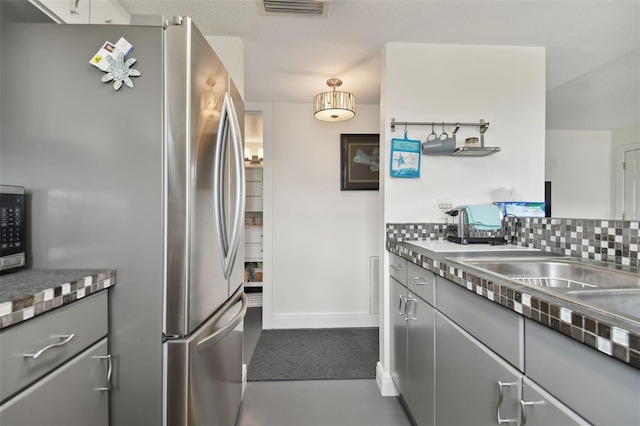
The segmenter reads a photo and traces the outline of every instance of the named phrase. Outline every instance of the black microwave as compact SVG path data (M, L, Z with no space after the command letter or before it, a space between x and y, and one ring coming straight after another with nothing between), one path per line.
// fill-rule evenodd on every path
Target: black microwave
M25 266L25 195L23 187L17 186L0 185L0 271Z

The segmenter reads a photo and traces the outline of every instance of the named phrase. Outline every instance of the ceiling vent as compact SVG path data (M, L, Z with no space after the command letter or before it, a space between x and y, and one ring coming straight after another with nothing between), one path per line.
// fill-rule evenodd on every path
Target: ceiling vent
M320 17L328 15L328 3L314 0L260 0L263 5L263 10L268 14L291 14Z

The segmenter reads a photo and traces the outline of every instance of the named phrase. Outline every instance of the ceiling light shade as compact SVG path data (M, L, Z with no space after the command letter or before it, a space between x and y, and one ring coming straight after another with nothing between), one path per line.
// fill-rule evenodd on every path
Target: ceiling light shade
M352 93L340 91L336 91L336 87L342 86L342 81L337 78L331 78L327 80L327 85L333 88L332 91L320 93L314 97L314 117L319 120L324 121L345 121L351 119L355 116L356 105L356 101L355 97Z

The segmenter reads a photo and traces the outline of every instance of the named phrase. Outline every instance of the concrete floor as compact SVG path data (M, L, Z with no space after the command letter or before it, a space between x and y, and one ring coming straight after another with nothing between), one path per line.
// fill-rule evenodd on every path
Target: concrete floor
M394 397L381 397L375 379L365 380L333 380L248 382L236 426L407 426L411 424L398 398ZM248 365L261 330L262 308L249 308L245 322L245 363Z

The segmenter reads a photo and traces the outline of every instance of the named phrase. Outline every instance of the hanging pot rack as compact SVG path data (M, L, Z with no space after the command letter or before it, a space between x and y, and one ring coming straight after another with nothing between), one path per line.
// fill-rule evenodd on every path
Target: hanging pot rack
M395 126L404 126L406 131L407 126L433 126L438 125L443 127L448 126L450 127L455 126L452 136L455 142L456 140L456 134L461 127L478 127L480 134L480 142L479 146L465 146L456 148L450 155L455 156L484 156L493 154L500 151L500 147L484 147L484 134L488 128L490 123L486 122L482 119L477 123L451 122L409 122L411 121L400 122L392 118L390 124L391 132L395 132Z

